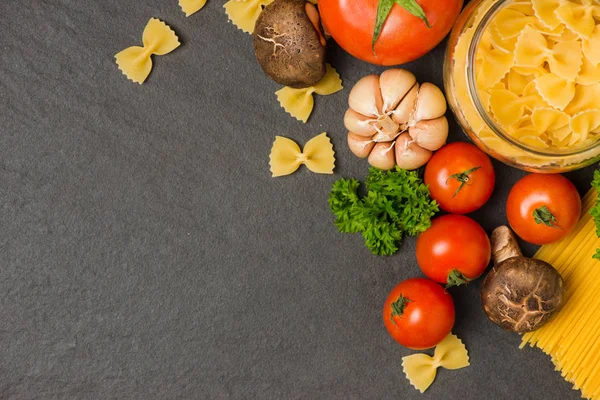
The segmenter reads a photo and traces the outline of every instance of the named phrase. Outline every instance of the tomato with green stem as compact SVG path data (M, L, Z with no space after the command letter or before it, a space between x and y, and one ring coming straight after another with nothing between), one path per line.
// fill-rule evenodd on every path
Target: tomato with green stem
M416 253L417 263L426 276L435 281L444 284L448 287L465 284L477 278L484 272L488 265L491 257L491 244L485 231L476 221L463 215L449 214L434 219L430 228L420 235L416 244Z
M439 204L440 208L448 212L458 214L465 214L475 211L486 203L492 194L495 184L495 172L490 158L482 151L474 145L463 142L455 142L444 146L434 154L427 164L424 175L424 181L429 187L431 197Z
M395 65L407 63L424 55L442 41L452 28L462 8L463 0L319 0L318 7L325 28L343 49L355 57L364 61L380 65Z
M529 174L518 181L511 190L507 199L506 210L508 222L515 233L525 241L539 245L552 243L564 237L573 229L580 217L581 211L581 199L574 185L564 176L557 174Z
M428 279L422 278L412 278L404 281L397 285L389 294L383 308L383 321L390 335L400 344L411 349L418 350L428 349L435 346L445 338L451 331L454 324L455 316L454 302L451 297L442 286Z

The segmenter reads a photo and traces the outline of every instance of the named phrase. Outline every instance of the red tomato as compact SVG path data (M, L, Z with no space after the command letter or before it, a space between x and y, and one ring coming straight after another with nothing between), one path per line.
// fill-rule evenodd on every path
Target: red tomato
M451 296L447 293L443 287L428 279L422 278L412 278L404 281L397 285L390 293L384 305L383 312L384 323L391 336L400 344L411 349L418 350L426 349L435 346L449 334L454 324L455 316L454 303Z
M424 177L424 181L429 187L431 197L439 203L440 208L448 212L458 214L464 214L472 212L484 205L489 199L493 191L495 183L495 173L490 159L487 155L472 144L461 142L454 142L443 147L435 153L426 166Z
M479 224L470 218L462 215L450 214L435 218L432 222L432 226L419 236L416 245L416 255L418 264L427 277L437 282L444 283L448 287L466 283L480 276L488 266L491 255L491 246L487 234Z
M556 174L530 174L519 180L510 191L507 201L506 210L508 222L516 234L524 240L531 243L541 245L551 243L560 239L565 236L573 229L580 217L581 211L581 199L574 185L564 176Z
M318 8L324 25L335 41L346 51L355 57L368 62L380 65L397 65L412 61L422 56L431 50L444 39L453 26L462 8L463 0L417 0L432 28L428 28L422 20L411 14L399 5L395 3L383 26L375 45L373 53L372 42L378 6L378 0L319 0Z

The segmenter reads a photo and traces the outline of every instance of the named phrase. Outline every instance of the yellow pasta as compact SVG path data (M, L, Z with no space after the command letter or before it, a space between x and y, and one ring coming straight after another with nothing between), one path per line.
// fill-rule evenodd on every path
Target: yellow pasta
M116 62L120 70L132 81L141 84L145 81L152 69L152 64L151 55L165 55L181 45L175 33L168 25L156 18L151 18L143 31L143 47L137 46L130 47L120 52L115 55Z
M450 334L441 342L436 346L433 357L423 353L406 356L402 358L402 364L405 375L412 385L422 393L433 383L438 366L446 369L453 370L470 366L468 353L465 346L457 336Z
M582 42L582 51L586 58L590 61L592 65L596 65L600 64L600 26L596 25L589 38L585 38Z
M515 65L523 67L540 67L544 62L548 62L551 72L566 80L574 80L578 75L582 62L582 57L581 42L577 41L567 42L559 42L550 49L548 42L542 34L530 26L526 26L519 37L515 48L514 61Z
M313 109L314 104L313 93L321 95L328 95L333 94L343 89L342 82L339 75L331 65L327 64L326 69L326 74L320 82L313 86L307 88L297 89L285 87L276 92L277 97L280 104L284 109L288 113L300 121L306 123Z
M597 236L594 220L589 214L589 210L594 206L598 193L592 188L582 200L582 217L572 232L562 240L549 245L542 246L534 256L553 265L562 274L566 284L566 303L555 317L538 330L525 334L521 344L521 348L528 344L540 348L551 357L557 369L565 379L573 384L574 389L581 390L583 398L600 399L600 296L600 261L592 258L596 248L600 246L600 240Z
M270 168L273 177L288 175L294 172L303 164L312 172L322 174L332 174L335 167L335 153L330 140L325 132L307 141L303 151L301 151L299 146L291 140L285 137L277 136L271 150L270 159Z
M594 17L600 17L600 5L595 4L593 0L582 0L581 5L572 1L561 1L559 6L555 10L554 12L559 20L569 29L584 38L589 38L591 35L595 27L595 22Z
M529 147L537 149L558 149L587 146L600 139L599 127L595 126L596 110L600 110L600 2L589 0L517 0L498 11L484 31L476 52L475 80L480 102L490 116L505 133ZM476 30L473 26L465 30L458 41L455 53L455 70L468 67L466 62L468 46ZM463 102L461 111L477 135L481 135L486 129L485 123L474 107L470 107L470 102ZM494 147L506 157L519 152L510 144L501 145L492 135L483 134L482 142ZM457 96L468 98L469 92L461 88L467 85L466 74L454 73ZM494 0L482 0L489 8L494 4ZM593 19L593 26L591 30L585 27ZM485 5L477 16L484 15Z
M532 124L538 133L542 133L548 131L556 131L569 126L569 115L561 111L551 108L535 108L531 115Z
M271 4L275 0L230 0L223 5L225 9L229 19L233 24L243 31L249 33L253 33L256 21L261 13L264 6Z
M195 13L201 9L205 6L207 0L179 0L179 5L184 13L185 13L187 17Z
M560 4L560 0L532 0L531 3L535 14L543 25L550 29L556 29L561 23L561 22L556 15L555 11Z
M534 80L537 91L540 95L548 104L557 109L562 111L569 103L575 95L575 83L571 81L562 78L552 73L547 74L539 77Z

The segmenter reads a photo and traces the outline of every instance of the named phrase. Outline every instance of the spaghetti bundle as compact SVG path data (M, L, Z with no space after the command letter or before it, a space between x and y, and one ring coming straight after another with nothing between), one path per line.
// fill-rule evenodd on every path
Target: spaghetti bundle
M581 389L583 398L600 399L600 261L592 258L600 244L600 240L596 234L596 226L589 212L594 205L599 193L595 189L591 189L583 198L582 217L572 232L565 238L555 243L542 246L534 257L552 264L564 278L566 285L566 295L564 307L554 318L538 330L524 334L521 349L527 344L538 347L551 357L556 368L567 381L573 383L575 389Z

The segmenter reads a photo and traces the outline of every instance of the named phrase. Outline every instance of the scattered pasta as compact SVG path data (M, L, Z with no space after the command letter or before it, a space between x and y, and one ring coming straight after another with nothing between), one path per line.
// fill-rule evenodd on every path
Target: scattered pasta
M152 69L152 64L151 55L166 55L181 45L176 34L168 25L156 18L151 18L145 28L143 34L143 47L137 46L130 47L120 52L115 55L116 62L120 70L132 81L141 84L145 81Z
M207 0L179 0L179 5L184 13L185 13L187 17L188 17L195 13L201 9L205 6Z
M297 89L285 87L276 92L277 97L280 104L284 109L288 113L300 121L306 123L313 109L314 104L313 93L321 95L328 95L333 94L343 89L342 82L338 73L331 65L327 64L327 69L326 74L320 82L313 86L307 88Z
M251 34L253 33L256 21L262 10L266 6L272 3L275 0L230 0L224 4L224 8L229 19L233 24L243 31Z
M437 367L442 367L446 369L453 370L470 366L468 353L465 346L457 336L450 334L441 342L435 348L433 357L423 353L406 356L402 358L402 362L403 370L407 378L414 387L422 393L432 384L436 376Z
M299 146L293 141L285 137L277 136L271 150L270 159L270 168L273 177L288 175L295 172L302 163L312 172L322 174L332 174L335 167L335 153L330 140L325 132L307 141L303 151L301 151Z

